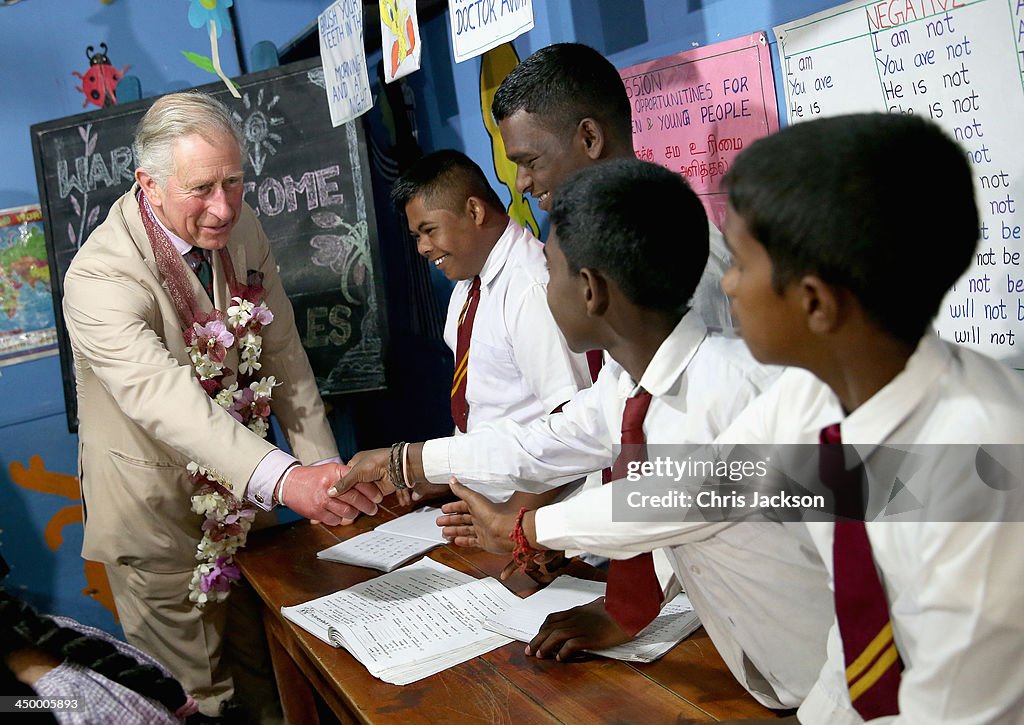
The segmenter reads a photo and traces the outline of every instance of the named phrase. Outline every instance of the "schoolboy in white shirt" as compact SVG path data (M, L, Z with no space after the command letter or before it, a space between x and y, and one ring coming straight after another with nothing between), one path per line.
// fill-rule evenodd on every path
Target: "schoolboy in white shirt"
M423 157L400 177L392 190L392 201L407 216L409 230L420 254L456 284L449 302L444 338L456 357L452 391L452 410L458 436L492 421L507 420L526 423L553 411L591 383L586 356L570 352L546 304L547 271L542 245L528 230L511 220L480 168L460 151L442 150ZM513 487L480 489L495 500L507 500L513 493ZM447 486L440 486L429 493L426 485L415 497L450 492Z

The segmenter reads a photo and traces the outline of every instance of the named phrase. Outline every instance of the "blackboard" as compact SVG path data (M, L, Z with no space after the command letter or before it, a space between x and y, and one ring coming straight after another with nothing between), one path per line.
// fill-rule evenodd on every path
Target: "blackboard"
M385 385L383 348L385 336L384 300L368 160L362 127L358 120L337 128L331 127L319 58L236 78L242 98L236 100L220 82L199 88L221 99L233 112L246 134L245 201L255 210L272 245L284 285L295 308L296 322L323 396L382 389ZM81 243L104 218L111 204L132 185L135 165L131 147L137 122L156 99L152 98L31 126L31 134L57 318L58 338L69 429L77 430L77 411L72 356L61 310L64 274Z

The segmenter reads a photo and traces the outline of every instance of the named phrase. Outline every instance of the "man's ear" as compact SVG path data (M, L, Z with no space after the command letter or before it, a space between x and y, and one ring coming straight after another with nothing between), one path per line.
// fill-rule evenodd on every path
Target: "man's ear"
M471 195L466 202L466 212L473 220L477 227L481 227L487 219L487 208L480 198Z
M586 117L580 121L577 127L577 135L580 140L584 153L593 161L599 160L603 156L607 139L600 123L595 119L591 117Z
M135 179L152 205L162 206L162 198L161 189L155 179L151 176L142 168L138 168L135 172Z
M808 330L817 335L827 334L835 331L843 322L848 312L849 297L843 289L834 286L815 275L806 275L797 282L797 293L807 321Z
M606 313L609 301L608 280L602 275L600 271L589 268L582 268L579 273L580 277L580 288L584 298L585 308L588 316L599 317Z

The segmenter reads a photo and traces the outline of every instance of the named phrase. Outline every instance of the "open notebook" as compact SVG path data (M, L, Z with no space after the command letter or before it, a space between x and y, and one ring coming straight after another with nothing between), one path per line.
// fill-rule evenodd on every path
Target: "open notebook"
M486 620L482 626L492 631L528 643L536 636L546 617L550 614L588 603L604 595L606 584L562 575L544 589L516 602L503 612ZM629 662L651 662L658 659L700 626L699 620L685 594L681 593L663 607L659 616L631 641L614 647L600 650L587 650L594 654Z
M390 572L407 562L439 545L446 543L435 521L441 512L439 508L427 507L409 513L377 527L373 530L356 536L317 553L317 558Z
M281 608L282 615L329 644L346 649L377 678L398 685L408 684L490 651L511 641L508 637L484 630L482 620L499 615L520 600L494 578L477 579L428 558L414 564L335 593L298 605Z

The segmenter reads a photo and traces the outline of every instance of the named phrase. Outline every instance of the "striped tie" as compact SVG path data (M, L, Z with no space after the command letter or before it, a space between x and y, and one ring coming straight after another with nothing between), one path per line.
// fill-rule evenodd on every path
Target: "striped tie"
M470 341L474 320L480 297L480 276L474 276L469 293L460 315L457 332L456 363L451 392L451 411L454 422L461 432L467 432L468 404L466 398L467 376Z
M655 571L651 552L646 552L626 560L612 560L609 565L605 603L606 610L621 628L633 637L658 616L662 599L662 590ZM647 460L646 441L642 426L652 398L651 393L641 388L637 394L626 401L621 430L621 450L612 467L612 479L617 480L626 477L628 463Z
M899 714L898 693L903 664L894 641L887 599L874 560L864 520L836 520L833 547L834 592L837 621L843 645L849 696L854 708L865 720ZM834 424L822 430L819 439L819 463L821 480L836 491L837 515L858 516L862 519L864 514L860 467L848 472L845 467L839 424ZM856 511L844 505L852 502Z

